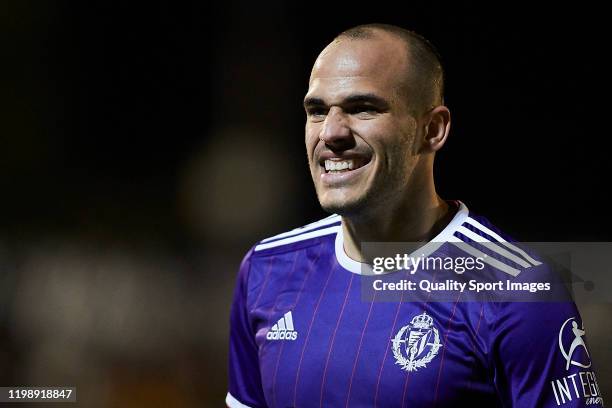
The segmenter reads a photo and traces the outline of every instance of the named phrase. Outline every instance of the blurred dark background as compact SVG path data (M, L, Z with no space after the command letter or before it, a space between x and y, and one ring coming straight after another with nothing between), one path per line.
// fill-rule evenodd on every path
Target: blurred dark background
M317 203L306 165L301 104L312 64L318 53L339 31L366 22L398 24L427 36L442 53L447 72L447 103L453 115L451 137L436 162L437 188L443 198L458 199L522 241L612 241L607 202L611 166L607 147L606 115L602 111L604 78L605 26L596 9L585 2L562 7L464 2L403 2L399 5L322 3L159 1L142 3L107 0L80 2L3 1L0 5L2 64L0 82L0 362L0 385L77 385L80 405L90 407L221 406L226 390L227 319L235 274L242 256L255 241L325 216ZM604 397L612 393L611 305L591 304L582 309Z

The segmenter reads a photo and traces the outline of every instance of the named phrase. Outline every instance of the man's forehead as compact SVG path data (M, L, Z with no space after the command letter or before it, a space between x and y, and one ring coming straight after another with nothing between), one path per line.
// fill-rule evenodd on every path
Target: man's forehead
M318 78L344 78L359 77L366 78L370 77L385 80L400 79L405 71L407 61L406 48L400 40L389 36L382 36L369 39L342 39L334 41L323 50L315 62L311 73L310 82Z

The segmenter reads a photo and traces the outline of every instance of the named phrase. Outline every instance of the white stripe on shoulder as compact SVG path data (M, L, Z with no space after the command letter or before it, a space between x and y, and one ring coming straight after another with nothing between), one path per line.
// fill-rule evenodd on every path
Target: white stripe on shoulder
M449 241L460 249L466 252L474 257L482 259L482 261L514 277L519 275L520 271L517 269L503 263L498 260L487 255L481 251L471 246L470 244L463 241L455 236L449 237Z
M308 231L314 229L340 221L341 219L340 215L335 214L325 218L302 227L297 228L290 231L273 236L262 240L261 242L264 243L269 241L287 237L300 234Z
M496 243L494 243L470 230L462 226L460 226L456 231L464 235L472 240L481 244L488 249L501 255L520 265L525 268L533 266L518 256L505 249L501 247Z
M512 243L508 242L499 235L476 220L470 217L469 217L465 219L465 223L466 222L490 236L494 238L508 248L518 253L524 257L528 261L536 267L542 263L534 259L523 250Z
M226 405L230 408L252 408L244 404L239 401L228 392L225 401Z
M297 242L302 241L321 236L333 234L337 233L341 229L340 225L304 233L296 236L293 236L276 241L265 243L260 244L255 247L254 251L256 252L262 250L285 245Z

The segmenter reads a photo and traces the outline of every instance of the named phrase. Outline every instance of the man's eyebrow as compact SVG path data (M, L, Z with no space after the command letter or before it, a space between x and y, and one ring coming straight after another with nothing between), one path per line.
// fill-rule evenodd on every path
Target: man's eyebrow
M385 99L375 94L369 93L365 93L363 94L353 94L348 96L341 101L339 105L353 105L361 103L366 103L374 105L381 108L389 108L389 103ZM316 97L308 97L304 99L304 107L313 106L325 106L326 104L324 100L320 98Z
M324 100L320 98L314 97L307 97L306 99L305 97L303 104L305 107L310 106L324 106L325 104Z

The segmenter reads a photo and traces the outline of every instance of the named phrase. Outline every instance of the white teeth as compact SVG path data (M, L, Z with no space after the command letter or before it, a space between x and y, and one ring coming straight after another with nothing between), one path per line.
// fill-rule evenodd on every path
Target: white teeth
M325 170L328 171L338 171L347 169L351 170L354 168L354 164L353 160L338 161L326 160L325 161Z

